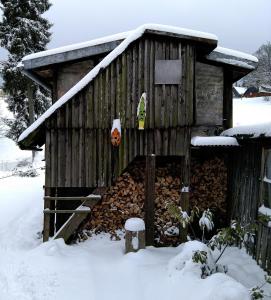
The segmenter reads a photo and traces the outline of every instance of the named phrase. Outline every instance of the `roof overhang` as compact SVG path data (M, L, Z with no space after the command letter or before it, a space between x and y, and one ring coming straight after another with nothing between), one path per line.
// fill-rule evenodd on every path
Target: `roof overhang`
M221 66L232 71L232 83L237 81L251 72L256 69L258 63L258 59L252 55L241 52L226 48L218 47L209 54L201 59L202 62L218 66Z

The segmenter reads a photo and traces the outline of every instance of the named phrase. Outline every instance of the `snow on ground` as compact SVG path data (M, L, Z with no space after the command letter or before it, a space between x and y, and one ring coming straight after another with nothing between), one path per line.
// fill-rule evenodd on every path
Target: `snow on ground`
M271 101L266 101L264 97L257 97L253 98L233 98L233 125L236 126L248 125L260 123L266 123L271 122Z
M5 137L0 137L0 177L1 177L8 172L15 168L19 161L25 160L26 159L31 160L31 151L23 151L19 149L19 148L14 141ZM12 118L13 117L11 112L7 109L7 105L4 100L4 97L0 96L0 118L4 117L8 118Z
M18 300L91 299L96 300L121 299L148 299L225 300L248 300L247 288L263 283L264 273L246 253L236 248L229 248L220 262L229 266L229 271L228 275L218 273L201 280L198 268L191 262L191 253L202 243L190 242L175 248L159 248L149 247L136 253L124 254L124 240L118 241L112 241L107 234L95 236L82 243L68 246L61 239L42 244L40 233L42 229L43 189L44 173L37 177L33 178L12 177L0 180L0 299L7 300ZM214 253L212 257L217 258L218 253Z

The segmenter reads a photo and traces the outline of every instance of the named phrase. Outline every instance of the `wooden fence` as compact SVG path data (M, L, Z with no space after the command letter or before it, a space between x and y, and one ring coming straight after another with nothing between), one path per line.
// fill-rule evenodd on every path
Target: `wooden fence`
M259 265L266 271L270 274L271 272L271 227L268 227L265 223L258 221L257 231L255 244L255 248L254 257Z
M256 221L257 227L255 234L250 234L247 238L245 243L245 247L248 254L252 256L256 261L259 266L264 270L271 274L271 227L268 227L267 224L260 221ZM237 245L241 247L241 243L237 243Z

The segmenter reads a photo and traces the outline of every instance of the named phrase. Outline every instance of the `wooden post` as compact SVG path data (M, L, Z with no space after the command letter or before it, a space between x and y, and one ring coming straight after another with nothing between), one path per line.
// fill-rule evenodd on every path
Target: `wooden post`
M145 214L146 238L146 244L147 246L155 244L154 243L154 211L155 189L155 156L156 155L152 154L146 156L146 160L145 181Z
M145 249L145 225L143 220L139 218L131 218L126 221L125 226L125 253L134 252L136 252L141 249Z
M191 133L190 128L186 128L185 133L185 154L183 158L182 171L182 179L181 194L180 205L183 211L187 211L188 214L189 212L189 208L190 184L190 147ZM184 228L180 226L180 238L181 242L186 242L187 240L187 228Z
M43 234L43 242L45 242L49 240L50 228L50 218L51 218L50 214L44 214ZM45 199L44 202L44 209L50 209L50 200ZM50 188L45 187L45 196L50 196Z

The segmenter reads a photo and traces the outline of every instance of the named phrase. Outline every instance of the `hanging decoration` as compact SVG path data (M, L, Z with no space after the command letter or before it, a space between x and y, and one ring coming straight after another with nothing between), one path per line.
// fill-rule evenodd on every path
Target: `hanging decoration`
M113 146L118 147L120 145L121 141L121 123L120 119L114 119L111 131L111 142Z
M137 109L138 127L139 130L144 130L145 121L146 113L146 93L143 93L139 101Z

